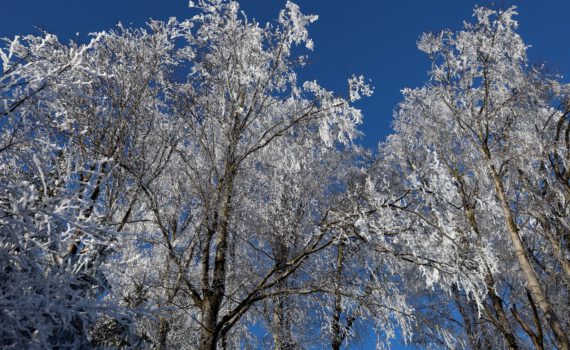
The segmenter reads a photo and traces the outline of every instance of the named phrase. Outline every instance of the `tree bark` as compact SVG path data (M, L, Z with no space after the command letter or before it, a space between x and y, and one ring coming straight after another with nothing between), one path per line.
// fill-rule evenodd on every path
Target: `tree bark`
M452 285L452 289L457 307L461 316L463 319L463 327L465 332L467 336L472 349L475 350L482 350L481 341L477 336L474 328L475 324L473 324L471 314L474 313L473 310L465 310L464 305L463 307L464 302L462 297L456 285ZM466 305L473 309L472 305L467 301Z
M283 350L288 349L287 339L285 332L286 328L285 319L285 296L279 296L273 299L272 331L274 350ZM276 265L279 270L284 269L287 259L286 246L282 244L279 244L275 252L277 262ZM284 287L284 281L282 281L277 284L278 287Z
M203 292L203 298L201 308L202 314L200 340L200 350L215 350L217 347L217 342L220 335L220 328L218 322L219 313L226 289L226 274L229 232L229 223L231 212L231 207L232 195L235 172L231 162L226 171L225 182L221 184L222 202L222 206L220 214L220 224L216 234L214 266L211 282L205 281L208 285ZM203 266L204 271L209 272L209 266ZM205 259L207 264L210 259ZM209 251L203 253L209 255Z
M216 329L219 310L221 303L215 295L211 294L204 298L202 302L202 311L200 339L200 350L215 350L217 346L218 335Z
M483 146L483 154L488 164L496 194L500 202L508 233L513 246L514 251L526 282L533 299L544 314L552 330L561 350L570 350L570 342L560 322L544 292L527 255L524 245L520 237L518 228L507 198L503 183L498 172L492 162L492 158L489 149L485 143Z
M519 348L516 339L509 323L505 312L503 306L503 300L497 294L495 290L493 277L489 271L485 279L487 285L488 295L492 302L496 315L498 323L498 328L505 340L507 344L508 350L518 350Z
M560 263L562 268L567 286L570 287L570 262L565 256L565 252L561 249L561 245L562 239L555 236L555 234L550 227L545 218L543 218L543 223L547 230L546 234L547 238L551 244L554 254ZM556 228L557 233L561 238L563 234L562 229L557 223Z
M278 297L273 300L273 338L274 350L283 350L283 330L284 326L283 323L284 319L284 314L283 303L280 297Z
M528 324L524 321L518 312L516 305L512 305L511 311L513 315L519 324L531 339L536 350L544 350L544 337L541 324L540 323L538 312L535 304L530 293L527 288L527 297L529 301L531 308L533 312L533 317L536 329L536 333L532 330Z
M339 243L337 247L337 266L335 280L336 278L336 283L334 301L335 304L333 314L332 333L331 346L332 350L340 350L344 337L342 333L343 328L341 323L342 303L342 296L340 292L340 286L342 282L342 271L344 259L343 243Z
M168 348L167 344L169 329L169 322L165 318L161 317L159 322L158 339L157 350L167 350Z
M497 327L504 339L509 350L518 350L519 348L516 338L507 318L503 305L503 301L496 292L495 287L495 282L492 274L487 264L486 265L487 272L485 278L485 282L487 289L487 295L491 301L496 315ZM481 243L481 236L474 208L476 208L469 202L465 191L463 179L458 175L454 175L461 185L461 189L460 193L465 207L465 214L471 228L477 235L477 245L480 249Z

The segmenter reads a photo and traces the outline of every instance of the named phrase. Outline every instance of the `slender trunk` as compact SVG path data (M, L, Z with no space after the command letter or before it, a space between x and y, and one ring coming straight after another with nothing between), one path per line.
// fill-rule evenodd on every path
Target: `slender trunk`
M157 350L167 350L168 348L167 344L168 334L170 327L169 323L165 318L161 317L159 323L158 337L157 346Z
M274 350L283 350L283 330L284 324L283 325L284 318L283 301L278 297L273 300L273 338Z
M203 298L202 305L202 310L200 340L200 350L215 350L217 346L218 335L216 329L217 322L220 305L221 304L218 300L217 296L211 294Z
M487 294L491 301L496 315L497 327L499 331L505 340L506 343L509 350L518 350L519 348L516 339L506 315L503 305L503 301L496 292L495 287L495 281L488 265L486 267L487 272L485 277L485 281L487 289ZM469 224L473 230L477 235L477 245L481 246L479 228L475 214L474 207L468 203L467 198L464 192L461 193L466 210L465 211ZM463 186L463 180L459 181Z
M342 281L342 271L344 260L343 243L340 243L337 247L337 266L335 279L336 281L334 306L332 328L332 335L331 346L332 350L340 350L344 337L342 333L341 315L342 311L342 297L340 292L340 288Z
M101 170L97 178L95 186L93 191L90 197L90 206L81 212L80 218L81 217L83 221L89 219L93 211L94 206L102 190L100 189L104 174L107 162L103 162L101 166ZM73 238L69 244L66 251L68 256L73 256L79 253L78 250L81 243L81 237L83 233L80 229L76 229L73 235ZM90 181L92 174L96 169L95 165L92 165L89 170L89 177L86 178L84 174L81 174L80 183L81 188L79 196L79 200L83 200L83 195L86 190L85 187L85 183Z
M287 340L285 332L286 325L285 324L285 304L284 300L285 296L277 296L273 300L272 331L274 350L280 350L287 349ZM279 244L275 250L276 264L279 270L286 267L285 266L287 258L286 246L283 244ZM284 281L282 281L277 284L278 289L279 288L284 286Z
M561 245L562 239L555 237L555 233L549 230L546 233L547 238L551 244L554 254L560 263L565 276L566 281L568 286L570 287L570 261L565 256L565 252L561 249ZM563 234L562 229L558 223L556 229L560 238ZM547 218L544 218L545 223Z
M507 344L508 350L518 350L519 348L516 339L509 323L505 312L503 306L503 300L497 294L495 290L492 274L488 272L485 279L487 285L488 295L492 302L494 310L496 314L498 324L498 328L500 332L503 336Z
M480 350L481 348L480 340L477 337L471 319L470 314L471 310L467 311L463 306L463 299L456 285L452 285L452 289L455 299L456 304L463 319L463 326L464 330L467 335L469 342L471 346L474 350Z
M535 335L519 314L518 311L514 305L511 311L512 313L515 318L519 323L519 324L527 334L530 338L536 350L544 350L543 344L542 343Z
M563 246L565 231L563 227L564 223L564 219L559 217L551 224L549 218L545 213L549 211L548 208L543 208L538 210L543 212L538 218L544 231L544 234L549 242L553 250L554 256L559 262L563 271L566 284L570 289L570 260L566 258L566 254L565 247ZM560 171L557 167L555 170L556 176L556 180L560 182L563 186L564 190L563 194L564 198L563 202L567 204L570 200L570 189L568 186L568 175L570 175L566 170L564 176L557 173ZM551 191L551 187L548 183L548 181L544 181L541 194L546 199L547 194ZM524 177L524 172L519 169L519 173L521 173L528 187L532 190L532 186L530 181ZM544 178L548 178L549 174L544 165L541 165L541 169Z
M508 201L502 180L498 172L493 164L490 152L487 146L483 144L483 152L486 159L489 164L489 168L497 196L500 202L506 223L508 233L521 269L529 290L532 296L545 316L552 330L561 350L570 350L570 343L560 321L555 313L542 288L528 257L522 241L519 235L519 231L513 214Z
M531 339L536 350L544 350L544 336L537 309L529 290L527 289L526 291L530 306L533 312L533 319L536 329L535 333L531 328L523 319L520 315L515 305L511 308L511 312L519 324Z
M211 285L203 291L203 298L201 307L202 315L201 323L200 346L200 350L216 350L218 338L220 334L218 320L219 313L226 290L226 274L229 232L229 221L231 213L231 206L233 186L233 177L236 173L228 172L227 181L223 190L223 202L220 215L220 223L215 243L215 256L212 280ZM206 265L205 270L210 271ZM209 255L209 252L204 253Z

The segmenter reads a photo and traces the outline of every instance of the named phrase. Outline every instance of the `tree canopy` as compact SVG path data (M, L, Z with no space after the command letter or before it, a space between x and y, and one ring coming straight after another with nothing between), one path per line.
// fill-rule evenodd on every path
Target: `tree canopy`
M392 134L373 152L358 146L363 116L353 103L374 93L363 76L351 77L344 92L329 91L314 81L302 81L298 74L313 47L307 28L318 16L303 14L297 5L288 1L274 22L261 24L247 18L234 0L202 0L190 3L199 13L187 20L150 21L145 29L121 26L92 35L90 42L62 44L54 34L20 36L0 42L0 345L7 349L198 349L347 347L373 328L378 349L388 348L395 339L427 349L569 349L570 313L570 87L543 68L528 64L527 46L517 33L516 9L475 8L473 22L466 22L462 30L422 34L417 46L433 62L425 86L403 90L403 101L396 107Z

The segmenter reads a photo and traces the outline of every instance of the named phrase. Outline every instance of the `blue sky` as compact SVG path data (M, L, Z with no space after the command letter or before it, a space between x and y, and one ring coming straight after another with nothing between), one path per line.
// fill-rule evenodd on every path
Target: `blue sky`
M359 103L358 107L363 110L365 118L363 129L366 135L362 141L365 146L373 148L389 134L393 108L401 99L401 88L420 86L425 82L429 63L426 57L416 49L416 40L422 32L461 27L463 20L471 20L473 7L477 4L490 6L492 1L453 0L317 0L296 0L304 12L318 14L320 19L310 27L310 33L315 42L315 50L310 55L310 64L301 72L304 79L317 79L323 86L345 95L347 87L346 80L352 74L362 74L371 79L376 88L375 95ZM165 19L171 16L185 18L191 13L187 6L188 0L139 0L135 1L119 0L59 0L55 1L38 0L4 1L1 6L3 15L0 24L0 36L32 33L39 27L56 34L65 41L79 32L83 38L87 33L107 29L119 22L141 26L148 18ZM570 11L570 0L537 0L499 1L494 2L504 6L517 5L519 10L520 31L526 43L533 46L528 53L532 63L545 61L555 70L565 75L570 75L570 43L568 39L569 27L567 16ZM264 22L276 17L286 0L240 0L241 6L249 16Z
M296 0L304 12L318 14L320 19L310 27L310 33L315 42L315 50L310 55L310 64L302 71L302 77L317 80L326 87L342 94L346 93L346 79L352 74L362 74L371 79L376 89L374 96L359 103L358 107L363 110L365 117L363 129L366 135L362 142L366 147L374 147L389 134L392 111L401 98L401 88L423 85L430 62L416 48L416 41L421 33L449 28L459 28L464 20L471 20L472 10L475 5L490 5L492 1L452 0L355 0L351 1L331 0ZM0 23L0 36L10 36L36 32L36 26L56 34L63 40L73 37L77 31L83 36L87 33L107 29L119 22L141 26L149 18L166 19L172 15L182 19L190 14L186 0L139 0L135 1L119 0L99 0L95 1L67 0L48 1L42 0L8 1L2 4L3 19ZM503 6L517 4L519 11L520 32L527 44L533 45L528 54L532 62L546 61L553 69L565 75L570 74L570 41L568 37L569 28L567 16L570 11L570 0L521 0L517 1L495 1ZM274 19L285 0L241 0L241 7L248 15L263 22Z
M329 89L345 95L347 87L346 80L353 74L362 74L371 79L376 89L375 95L357 104L363 111L365 119L363 130L366 135L362 141L365 146L373 148L389 134L393 110L401 98L401 89L405 87L416 87L424 84L429 63L426 57L416 49L416 41L421 33L449 28L454 29L460 28L464 20L471 20L473 7L477 4L490 6L491 1L452 0L300 0L296 1L304 12L318 14L320 19L310 27L311 36L315 42L315 50L310 55L310 64L301 71L303 79L315 79ZM165 19L174 16L181 19L191 15L187 0L139 0L135 1L119 0L28 0L14 1L4 0L1 5L0 37L11 37L18 34L36 33L38 27L58 35L65 42L78 32L83 40L87 33L111 28L118 22L142 26L148 18ZM495 1L504 7L514 4L518 6L520 27L519 31L526 43L532 46L529 52L531 63L546 61L554 71L570 76L570 39L568 41L570 4L568 0ZM241 7L249 16L264 22L276 17L286 0L240 0ZM366 342L355 348L367 349L371 345Z

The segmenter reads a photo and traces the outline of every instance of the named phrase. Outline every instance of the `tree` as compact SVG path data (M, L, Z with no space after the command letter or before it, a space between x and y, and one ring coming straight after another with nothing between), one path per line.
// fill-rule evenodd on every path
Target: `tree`
M2 165L0 178L1 282L1 343L4 348L80 348L91 344L93 327L103 318L112 317L123 330L116 335L126 344L136 346L138 340L127 330L132 321L124 310L99 300L109 284L101 266L105 259L96 253L100 247L109 244L112 235L92 216L97 185L93 179L101 176L98 169L89 165L75 147L74 139L77 135L70 132L66 117L49 108L59 88L77 89L73 77L79 74L85 57L101 37L96 37L87 45L62 45L53 34L4 40L0 53L3 63L0 85L2 104L0 115L2 119L0 156ZM81 237L81 245L77 244L77 237Z
M132 244L136 247L146 243L144 259L157 262L157 271L139 270L140 281L151 290L152 303L163 308L174 308L177 318L162 316L154 327L160 334L152 336L158 344L184 346L174 342L184 333L186 342L197 341L202 349L214 349L220 344L237 343L247 328L239 324L253 306L264 300L277 300L283 295L319 292L314 273L289 283L308 261L316 258L335 241L343 215L335 212L343 184L353 170L344 153L350 149L352 139L358 135L356 127L361 118L359 111L351 107L348 100L336 97L313 82L298 85L295 70L305 59L292 57L292 46L304 43L311 48L305 27L317 17L302 15L296 5L288 3L276 24L262 27L240 15L236 2L199 2L200 14L189 20L176 24L174 30L184 44L173 56L185 75L184 81L173 79L163 93L170 112L166 134L171 136L163 168L152 182L136 178L143 195L140 205L147 209L140 216L140 224L126 228L132 233L145 232ZM361 80L355 79L352 84L352 95L370 93ZM154 159L148 159L147 168L153 167ZM124 248L138 255L136 248Z
M307 61L300 46L313 49L306 27L317 18L302 14L298 6L288 1L276 21L265 25L249 20L234 0L202 0L192 4L197 15L187 20L150 21L146 28L117 28L94 35L88 44L63 44L50 34L4 40L0 50L2 65L0 84L0 344L7 348L233 348L263 346L281 350L328 344L335 350L357 341L359 332L374 328L379 348L388 347L398 333L406 341L429 348L568 349L567 332L570 328L569 141L570 88L537 67L528 67L525 46L515 31L514 8L504 11L476 8L476 22L459 31L423 35L418 46L433 59L430 81L422 88L405 90L394 121L395 131L374 156L354 144L363 115L352 104L373 91L360 76L349 79L348 97L343 98L313 82L299 82L297 72ZM253 327L266 329L267 337L259 336Z
M539 203L550 189L545 185L562 179L551 166L557 164L556 145L560 145L560 132L566 120L565 91L560 84L527 65L525 46L515 30L514 7L503 12L478 7L475 11L477 22L456 33L450 31L422 36L418 46L433 59L430 83L420 89L406 90L395 123L397 132L388 142L387 159L395 158L394 162L408 183L401 209L418 217L430 231L438 231L454 244L439 251L439 257L470 254L476 257L476 264L467 268L473 272L474 289L466 289L460 278L455 288L465 289L466 302L473 298L491 323L503 336L505 344L510 349L519 347L514 328L520 326L538 349L544 344L542 318L547 322L559 348L568 349L567 326L567 303L558 301L568 293L560 281L564 279L566 258L560 259L561 247L565 246L566 239L563 233L554 234L548 223L556 220L535 218L553 212ZM465 306L458 306L474 348L479 341L475 337L482 334L470 328ZM508 290L512 316L508 315L508 306L501 297L501 289ZM516 307L518 303L528 305L526 320L522 318ZM456 262L451 266L466 265L466 262ZM546 290L543 286L551 284L556 287ZM528 324L535 324L534 332ZM453 284L445 289L452 290Z

